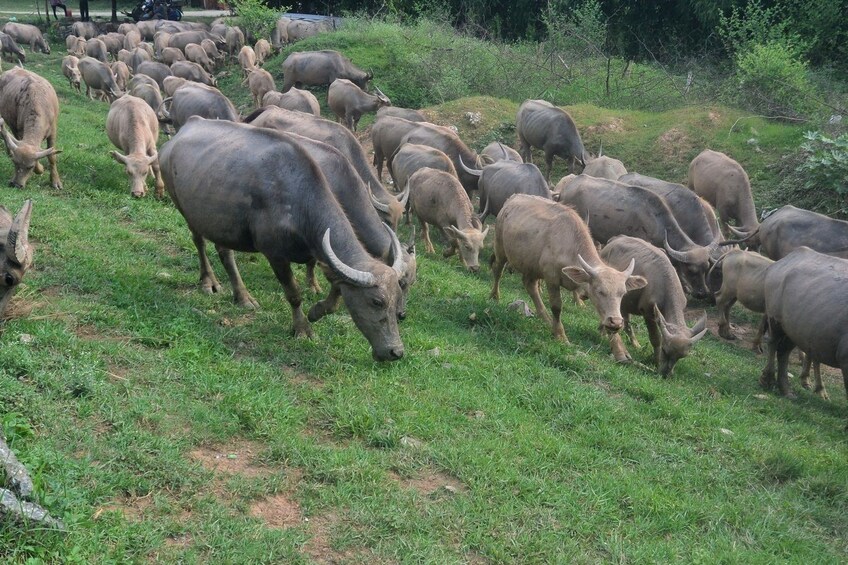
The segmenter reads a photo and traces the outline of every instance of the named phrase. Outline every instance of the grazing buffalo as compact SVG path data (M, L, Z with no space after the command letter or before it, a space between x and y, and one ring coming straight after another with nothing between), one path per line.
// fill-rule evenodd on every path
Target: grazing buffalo
M0 52L3 54L8 54L14 56L18 63L22 65L26 60L25 51L7 34L0 32Z
M716 218L711 206L703 199L681 184L672 183L636 173L630 173L619 177L618 181L625 184L642 187L658 195L663 198L680 226L693 242L699 245L710 247L712 260L717 260L723 253L723 249L716 244L721 240L721 233L715 229Z
M169 76L173 76L173 74L170 67L162 63L151 61L144 61L139 64L134 74L136 75L144 75L148 76L154 80L159 88L162 89L164 85L164 79ZM180 61L173 63L176 64L180 62Z
M332 145L348 158L357 172L372 192L371 202L384 220L395 230L404 211L408 196L408 191L404 191L396 196L386 190L369 164L362 147L352 132L340 124L309 114L287 110L274 106L259 109L246 118L244 122L263 127L269 127L305 136Z
M170 66L170 71L173 76L181 77L185 79L213 87L218 85L215 78L205 71L201 65L190 61L177 61Z
M282 65L284 80L282 92L287 92L293 85L299 88L305 85L312 86L328 86L338 78L348 79L365 91L368 81L374 76L358 68L347 58L339 52L330 50L323 51L301 52L294 52L285 59Z
M176 48L172 47L167 47L161 50L160 58L163 64L169 66L178 61L182 61L186 60L184 53L180 50Z
M402 138L399 145L410 143L425 145L441 150L451 159L458 174L459 179L469 196L478 188L478 176L466 172L462 167L462 162L476 166L480 166L480 157L464 143L455 131L449 128L423 122L419 123ZM381 120L397 119L388 117Z
M199 64L207 73L211 73L214 71L215 65L212 59L208 55L205 49L200 44L191 43L185 46L185 56L186 60Z
M417 217L421 225L426 252L431 253L435 251L429 236L429 224L436 226L443 234L449 243L443 254L446 258L455 255L458 249L462 263L472 272L479 272L478 258L489 228L482 230L482 222L474 215L471 202L455 175L439 170L425 167L412 174L408 181L411 213Z
M801 246L805 246L819 252L848 260L848 222L831 218L818 213L786 205L767 215L755 231L746 238L739 240L732 240L724 243L745 243L752 247L759 247L761 252L773 260L779 260Z
M256 56L252 47L248 46L242 46L238 54L238 58L239 64L242 70L242 76L247 77L250 71L256 67Z
M697 194L709 202L717 211L724 226L738 237L744 237L751 234L757 227L758 223L749 179L745 171L739 163L723 153L707 149L694 158L689 167L688 186ZM731 220L737 224L735 228L730 225Z
M706 334L706 313L690 330L685 321L686 298L674 268L664 252L644 240L627 236L617 236L610 240L600 253L601 259L612 268L623 269L635 259L634 275L642 276L647 282L646 286L628 293L622 298L621 307L625 329L635 347L639 347L630 322L630 315L639 315L645 319L650 341L654 351L654 360L661 375L665 377L670 375L679 360L689 355L692 346ZM631 359L618 333L611 340L614 357L619 361Z
M777 383L782 394L789 397L795 396L789 386L788 371L789 354L796 347L806 354L811 363L821 363L841 369L847 394L848 392L848 285L848 260L842 259L819 253L807 247L800 247L768 267L765 276L765 304L769 330L768 361L760 379L761 385L770 389L775 383L775 359L777 363ZM816 378L818 388L820 377L817 369Z
M226 47L228 54L233 58L245 44L245 37L243 32L238 26L231 26L226 29L225 36Z
M716 304L719 315L718 326L718 332L721 337L730 340L737 339L730 330L729 315L731 307L738 301L746 308L757 313L765 313L765 295L764 279L767 268L774 262L770 259L749 251L733 250L722 257L711 270L721 269L722 275L722 286L716 294ZM761 350L761 342L767 319L763 317L752 346L756 352Z
M239 114L232 102L216 88L189 81L176 90L170 100L163 101L161 111L163 121L172 123L177 131L193 116L198 116L212 120L225 120L233 122L239 121Z
M342 123L351 130L355 132L361 117L364 113L375 112L378 108L391 105L391 101L377 88L374 95L367 93L348 79L336 79L329 87L327 96L328 105Z
M543 100L525 100L518 109L516 120L516 128L522 159L531 164L531 147L541 148L544 152L546 165L545 177L549 182L553 156L559 156L569 162L569 172L574 173L578 162L584 166L588 162L589 156L585 149L573 119L567 112Z
M85 46L85 54L87 57L91 57L97 60L105 63L108 59L108 50L104 41L99 38L91 38L86 41Z
M291 263L304 263L316 258L326 264L340 281L342 296L354 322L370 343L374 359L382 361L401 359L405 351L398 332L397 309L401 294L398 271L373 257L364 249L316 163L292 137L278 131L222 121L193 118L160 151L160 161L166 186L177 208L187 220L200 256L203 288L210 291L220 288L205 254L205 239L213 241L228 272L237 302L247 305L253 304L235 265L233 251L256 252L264 254L283 286L293 314L293 329L296 336L310 336L312 329L301 308L301 293L294 280Z
M259 66L263 65L268 56L271 54L271 45L266 39L262 38L257 40L254 46L254 50L256 57L256 64Z
M110 103L122 95L122 93L118 87L111 67L107 64L91 57L83 57L78 64L82 79L86 86L86 95L91 99L95 98L92 91L97 91L103 95Z
M127 64L121 61L115 61L110 66L114 76L119 91L123 91L126 90L127 84L131 74Z
M537 315L551 325L555 339L568 342L561 320L562 305L560 287L574 291L581 287L595 307L604 331L615 333L621 329L624 322L620 309L621 301L626 292L644 287L647 283L644 277L632 275L636 264L633 259L623 272L609 266L601 259L584 222L572 209L537 196L516 194L506 203L496 222L493 268L494 281L491 297L499 300L499 282L506 264L522 275L524 285L536 308ZM545 280L553 316L548 316L539 291L539 280Z
M260 107L264 97L267 93L275 91L276 87L274 80L271 74L267 71L258 67L255 67L249 71L247 82L250 91L253 96L256 107Z
M472 169L465 165L460 156L460 163L462 168L466 173L479 177L478 186L480 193L480 219L484 222L489 214L497 216L508 199L515 194L529 194L551 200L551 195L547 182L537 167L530 163L520 163L509 160L502 160L486 166L481 170Z
M51 186L56 189L62 189L62 184L58 172L56 154L60 152L55 146L57 138L59 104L56 92L48 81L36 74L21 68L13 68L0 75L0 130L8 153L14 165L15 173L9 185L23 189L32 173L41 174L44 170L39 160L47 156L50 166ZM42 150L41 143L46 140L47 148ZM8 125L9 131L3 126Z
M588 175L598 178L605 178L611 180L618 180L620 176L627 175L627 170L621 161L607 156L599 156L596 158L592 159L587 162L582 174Z
M304 112L320 117L320 104L314 94L306 90L297 89L293 87L287 93L281 93L277 91L267 92L263 98L262 103L263 106L277 106L288 110Z
M79 92L81 92L81 75L78 67L79 59L73 55L68 55L62 58L61 68L63 75L68 79L70 87L74 88Z
M681 277L684 287L688 286L695 298L707 298L710 294L704 279L709 269L712 247L695 244L680 226L665 200L656 194L642 187L631 186L611 180L579 175L567 182L561 181L558 185L559 201L574 207L580 216L586 220L593 237L603 244L616 235L628 235L641 238L658 247L665 249Z
M50 47L45 41L40 29L34 25L9 21L2 27L2 31L11 37L19 44L29 45L31 51L50 54Z
M31 264L34 250L32 245L28 243L28 231L31 218L32 204L31 200L27 200L14 218L5 207L0 206L0 325L4 320L8 305L17 288Z
M132 197L142 197L145 193L145 180L152 170L155 181L156 198L164 197L164 186L158 165L156 145L159 133L159 123L155 112L146 101L134 96L124 96L113 102L107 115L106 126L107 134L111 142L123 152L111 151L110 153L117 162L124 165L130 180Z

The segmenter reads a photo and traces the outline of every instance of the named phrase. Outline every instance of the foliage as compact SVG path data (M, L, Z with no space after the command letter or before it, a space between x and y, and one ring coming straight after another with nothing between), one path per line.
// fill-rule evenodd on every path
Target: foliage
M799 59L793 49L784 41L773 40L763 44L757 43L749 46L747 50L739 54L736 59L738 86L738 101L746 106L771 116L794 117L808 114L813 108L810 98L813 88L807 75L807 64Z
M782 11L780 5L764 7L759 0L752 0L742 8L734 6L728 14L720 13L719 18L719 23L716 30L728 54L732 57L736 57L758 45L765 45L773 43L781 43L786 50L794 57L800 56L804 50L804 46L797 33L790 32L790 21L782 17Z
M548 3L547 9L542 16L551 50L568 53L567 57L571 58L583 56L594 57L604 54L607 42L607 35L606 18L598 0L585 0L570 10L564 0L556 0Z
M288 12L288 7L282 6L278 9L273 9L268 7L264 0L228 0L235 8L238 18L239 25L247 37L270 39L272 33L275 27L281 12Z
M805 142L800 146L807 159L798 167L798 172L803 174L804 180L803 187L808 190L823 191L833 191L843 198L843 204L848 203L848 134L842 134L833 138L828 137L817 131L813 131L805 133Z

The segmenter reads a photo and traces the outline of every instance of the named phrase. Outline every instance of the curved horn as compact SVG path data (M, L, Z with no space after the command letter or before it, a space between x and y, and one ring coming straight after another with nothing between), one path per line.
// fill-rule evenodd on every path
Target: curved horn
M29 265L32 255L32 251L28 243L28 231L30 223L32 207L32 202L29 198L15 217L7 235L6 250L7 257L14 262L20 265Z
M505 147L502 143L498 141L498 145L502 152L504 160L509 160L509 155L506 151Z
M728 224L727 226L729 230L735 237L744 239L752 235L752 231L747 231L736 228Z
M5 141L7 149L11 151L16 151L18 146L18 142L15 138L13 134L4 127L5 123L1 118L0 121L0 131Z
M485 218L488 213L489 204L489 200L487 197L486 199L483 210L479 215L478 213L478 219L480 219L482 225L483 218Z
M667 230L666 232L664 242L664 248L670 257L675 260L682 263L689 263L690 259L688 253L676 250L670 247L667 237Z
M482 170L479 170L471 169L466 165L462 159L461 155L460 153L459 158L460 164L462 169L467 173L477 177L480 177L482 173Z
M602 141L599 146L599 152L597 156L597 158L599 158L603 156L603 146Z
M333 251L330 240L330 227L325 232L322 242L322 247L327 257L328 263L333 270L349 283L362 287L376 286L376 277L371 273L355 269L342 262Z
M116 150L112 150L111 152L110 150L110 155L118 162L126 165L127 163L127 156L123 155L117 151Z
M397 197L398 202L405 208L409 197L410 191L409 181L407 181L406 187Z
M164 99L160 105L157 112L158 114L162 114L160 120L165 120L170 121L171 119L169 107L172 105L173 97L169 97Z
M402 255L402 247L398 237L388 224L384 222L382 223L392 239L392 250L393 258L392 269L397 273L398 277L402 277L406 273L407 266Z
M373 193L374 192L370 192L369 194L371 201L372 205L379 211L385 213L389 213L389 206L377 199Z
M148 165L152 165L151 166L158 160L158 153L154 153L154 154L148 157Z
M664 342L668 342L673 338L667 327L667 323L664 317L655 303L654 306L654 314L660 328Z
M586 262L579 253L577 256L578 261L583 269L588 273L593 276L597 276L598 272L597 268L593 267Z
M707 322L707 316L706 311L703 316L690 328L690 336L692 340L692 343L699 340L706 334L707 328L706 324Z
M57 154L62 152L62 150L59 150L54 147L51 147L46 149L39 151L35 153L35 158L40 159L52 155Z

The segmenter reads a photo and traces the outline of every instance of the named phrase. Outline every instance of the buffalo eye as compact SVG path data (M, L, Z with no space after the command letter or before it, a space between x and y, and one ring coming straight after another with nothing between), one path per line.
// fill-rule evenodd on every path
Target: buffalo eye
M11 287L15 284L15 280L13 276L11 274L7 273L6 272L4 279L5 284L7 287Z
M379 298L375 298L372 300L372 304L376 307L381 308L385 307L385 302L383 299Z

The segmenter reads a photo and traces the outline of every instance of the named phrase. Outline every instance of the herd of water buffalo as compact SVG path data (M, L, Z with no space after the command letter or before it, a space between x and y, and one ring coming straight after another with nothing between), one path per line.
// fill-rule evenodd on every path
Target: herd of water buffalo
M221 290L205 252L205 240L213 242L229 277L237 305L257 306L240 276L233 251L263 253L282 285L292 310L294 335L311 336L310 323L337 309L340 297L379 361L399 360L405 353L397 321L405 317L407 296L417 277L414 241L403 245L395 234L404 213L418 217L427 253L434 252L428 226L438 228L447 243L444 256L457 255L468 269L476 272L488 232L494 230L492 298L497 299L505 267L519 274L540 318L551 324L556 339L567 340L561 317L561 287L573 292L575 301L590 300L617 361L631 360L620 334L623 329L638 348L629 317L644 316L659 372L666 376L706 332L706 314L690 328L684 319L687 297L717 300L720 336L733 339L727 313L736 301L765 316L755 343L768 331L768 360L760 381L773 387L776 372L780 392L791 397L787 367L790 352L797 347L807 356L801 382L807 388L811 366L816 378L816 391L826 398L819 371L820 362L841 369L848 392L848 223L787 205L758 219L747 174L741 165L723 153L705 150L690 163L688 187L629 172L619 160L586 153L575 121L564 110L539 99L522 102L516 117L518 151L496 142L476 153L451 128L428 123L419 111L394 107L382 91L366 92L371 76L336 51L294 52L282 63L283 86L278 92L272 74L260 66L273 48L292 37L283 18L271 38L247 46L242 31L225 23L139 22L102 35L90 22L74 24L61 67L72 86L111 102L106 123L114 159L126 168L133 196L144 196L147 175L154 176L157 197L167 192L189 226L200 260L201 288L208 293ZM16 170L10 184L23 188L31 174L44 171L39 161L47 156L53 188L61 188L56 156L59 100L48 80L16 66L0 75L0 111L3 140ZM0 317L33 259L27 238L33 205L28 201L15 217L0 206ZM244 117L217 87L213 72L228 58L237 59L257 109ZM291 263L307 263L310 283L315 289L314 267L319 264L331 284L330 294L305 313ZM50 52L35 26L6 24L0 37L3 51L25 61L18 43ZM370 132L373 162L353 132L364 112L378 113ZM328 105L341 123L322 118L317 98L305 86L328 86ZM554 157L566 159L571 173L552 187L550 176ZM545 173L531 163L531 148L544 151ZM384 161L399 193L389 191L383 181ZM177 131L157 150L160 127ZM551 313L546 310L539 291L545 282ZM471 205L479 195L479 214Z

